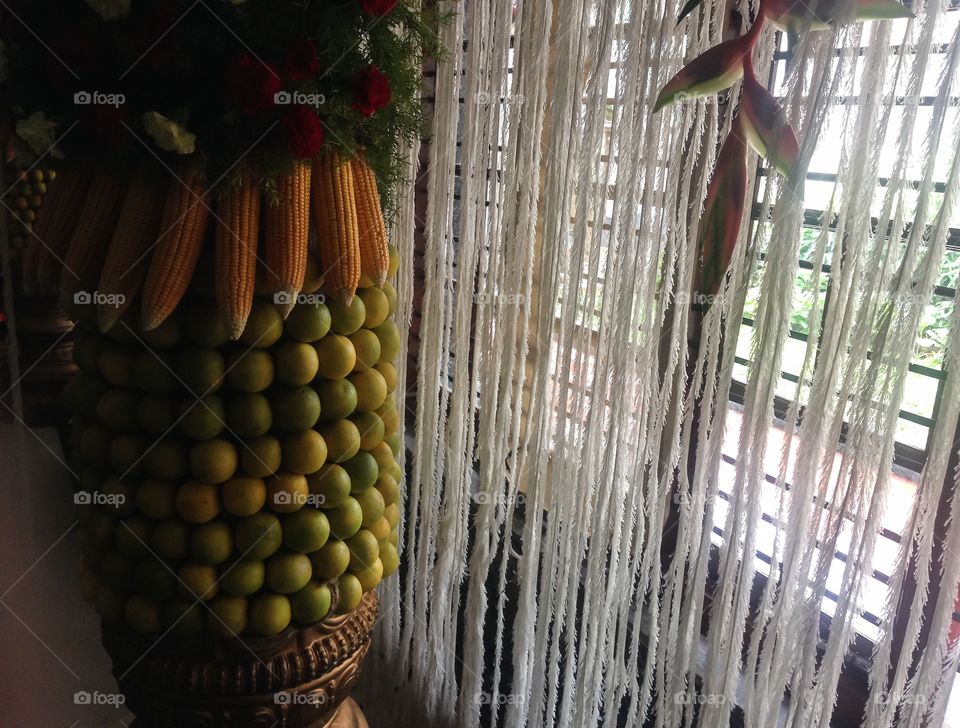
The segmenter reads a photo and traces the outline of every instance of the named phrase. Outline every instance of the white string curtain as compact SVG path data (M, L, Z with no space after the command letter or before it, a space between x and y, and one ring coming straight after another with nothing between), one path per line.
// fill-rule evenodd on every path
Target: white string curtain
M910 22L852 24L809 35L798 46L783 105L801 140L801 170L806 170L823 135L841 140L841 166L814 250L810 334L778 461L779 504L771 573L751 618L751 594L774 401L795 293L804 202L774 175L756 177L765 225L744 225L726 284L702 321L689 313L699 216L718 142L729 129L729 114L712 99L685 102L651 113L659 89L688 61L725 37L729 7L710 0L680 25L674 0L469 0L440 34L450 54L438 63L428 165L419 361L406 419L412 452L406 495L403 578L386 584L367 683L375 725L640 726L650 715L658 728L695 725L724 726L737 703L749 728L828 726L868 579L887 496L898 413L922 311L931 298L960 191L956 101L960 38L951 37L927 121L920 122L921 94L929 94L930 46L942 35L949 2L916 0ZM960 652L948 639L960 570L960 523L952 523L941 561L932 538L960 408L960 383L950 375L895 572L873 663L865 727L940 725ZM730 508L721 519L716 508L730 386L746 290L764 255ZM403 254L401 319L412 314L413 192L391 231ZM829 636L820 640L820 614L833 555L842 542L847 554ZM927 651L911 662L932 580L941 581ZM714 525L724 529L710 609L703 610ZM960 365L960 314L955 309L945 369ZM661 560L665 524L673 506L678 510L672 559ZM893 649L893 611L909 613L904 649ZM769 26L755 51L757 68L767 67L775 47ZM885 187L877 188L884 142L897 150ZM819 286L834 229L828 306ZM901 604L901 586L912 577L921 585ZM744 31L758 8L743 2ZM842 424L848 423L842 457L835 458ZM932 193L945 169L948 181L942 195Z

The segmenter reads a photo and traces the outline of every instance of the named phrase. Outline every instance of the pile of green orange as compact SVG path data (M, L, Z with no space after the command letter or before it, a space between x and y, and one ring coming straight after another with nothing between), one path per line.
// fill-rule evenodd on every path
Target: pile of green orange
M258 298L240 341L231 343L212 298L196 286L173 315L155 331L140 332L134 311L104 336L80 326L74 355L80 371L64 392L75 411L72 450L82 512L82 577L85 594L106 620L122 619L140 633L168 632L188 639L207 631L217 636L277 634L292 624L310 624L355 608L363 595L398 568L399 468L395 458L402 443L395 392L399 333L391 318L396 306L396 290L389 284L360 289L348 308L307 290L285 320L270 297Z

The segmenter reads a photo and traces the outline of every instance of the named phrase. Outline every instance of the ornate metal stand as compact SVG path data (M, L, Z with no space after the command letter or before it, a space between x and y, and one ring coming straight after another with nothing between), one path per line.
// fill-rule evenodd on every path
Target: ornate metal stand
M374 591L365 595L359 607L349 614L332 617L310 629L290 630L274 638L212 641L185 645L162 639L158 643L133 634L122 626L104 625L103 642L113 661L113 671L130 710L136 715L136 728L345 728L349 726L367 726L361 711L348 696L359 675L361 663L368 650L378 604Z

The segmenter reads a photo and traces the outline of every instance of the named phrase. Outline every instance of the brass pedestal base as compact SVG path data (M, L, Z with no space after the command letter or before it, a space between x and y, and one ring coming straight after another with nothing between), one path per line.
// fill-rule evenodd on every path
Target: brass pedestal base
M348 614L332 617L312 627L294 630L266 639L209 640L188 644L138 637L120 626L103 625L103 642L113 661L113 671L128 708L136 715L135 728L368 728L361 710L348 696L359 675L361 663L368 650L377 610L377 596L372 592L365 595L358 608Z
M348 697L342 704L333 718L324 728L370 728L361 709L353 699Z

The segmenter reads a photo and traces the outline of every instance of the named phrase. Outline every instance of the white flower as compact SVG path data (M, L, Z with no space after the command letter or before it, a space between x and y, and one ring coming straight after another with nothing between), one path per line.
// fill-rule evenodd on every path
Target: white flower
M144 126L147 132L154 140L161 149L184 155L193 153L195 149L196 135L187 131L177 122L169 119L157 112L146 112L143 117Z
M131 0L87 0L88 6L100 15L106 21L110 21L122 19L129 16Z
M33 152L42 156L48 153L55 158L62 158L62 152L55 146L56 138L57 123L46 119L44 112L36 111L26 119L18 120L16 124L16 135L24 141Z

